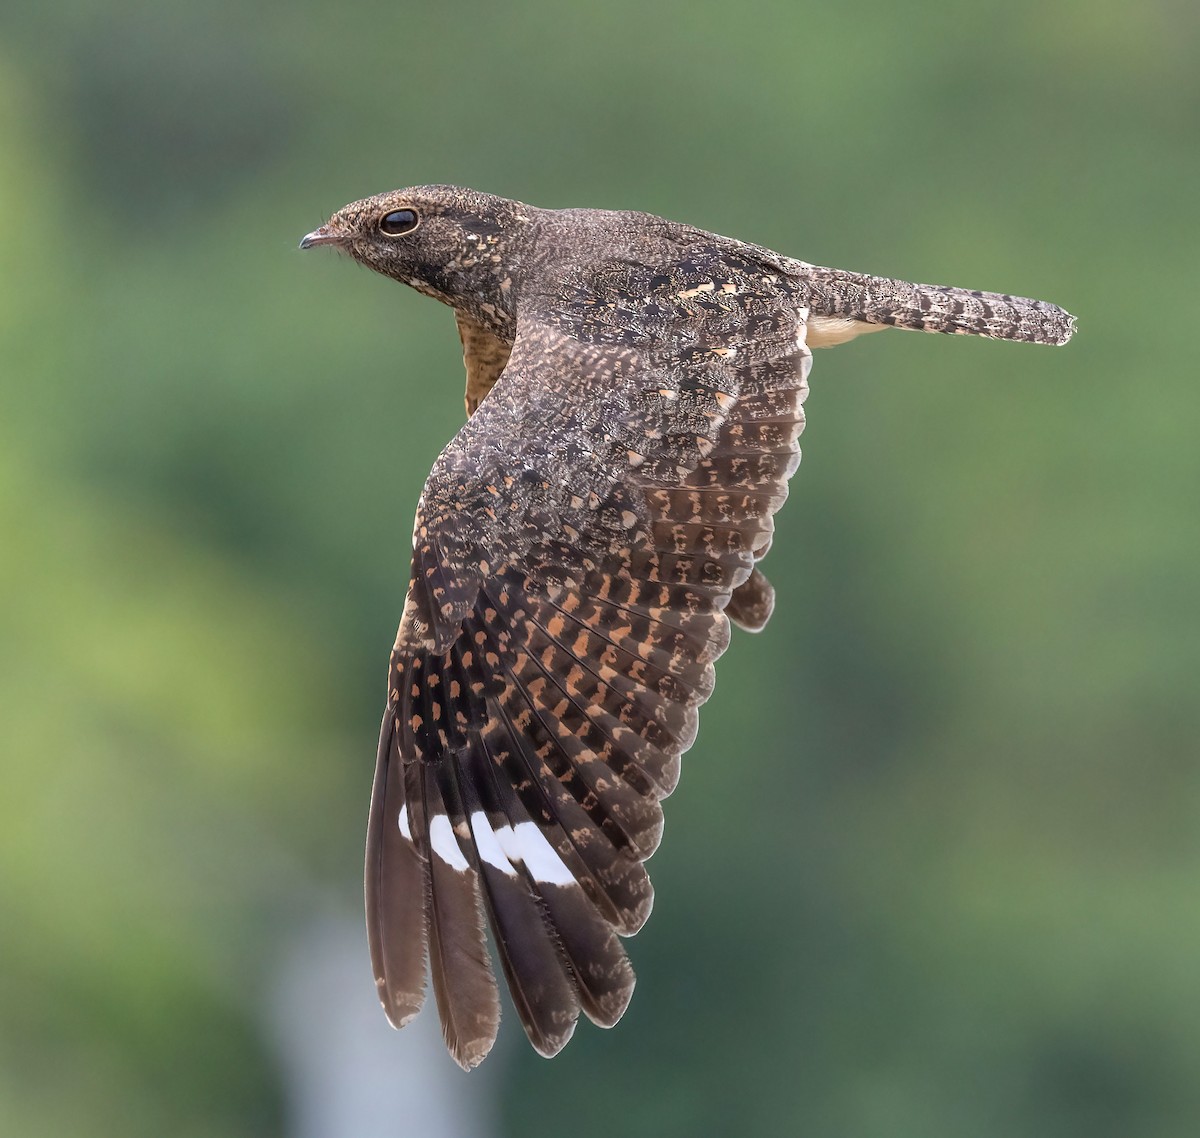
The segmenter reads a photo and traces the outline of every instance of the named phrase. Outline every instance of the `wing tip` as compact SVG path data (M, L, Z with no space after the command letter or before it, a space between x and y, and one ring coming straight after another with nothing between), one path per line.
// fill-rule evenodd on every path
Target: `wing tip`
M621 1020L631 1004L636 984L636 975L627 958L623 958L622 983L600 997L589 999L584 1006L584 1012L592 1023L605 1030L613 1028Z
M479 1066L490 1052L494 1044L496 1036L494 1032L489 1036L465 1041L452 1039L447 1037L445 1041L447 1049L452 1059L463 1071L468 1072Z
M577 1014L563 1030L552 1035L536 1038L527 1032L527 1036L533 1048L538 1055L546 1059L552 1059L563 1050L574 1034L578 1021Z
M390 1024L397 1029L403 1028L415 1019L424 1005L425 995L424 985L419 991L401 990L388 992L386 977L377 974L375 980L379 1001Z

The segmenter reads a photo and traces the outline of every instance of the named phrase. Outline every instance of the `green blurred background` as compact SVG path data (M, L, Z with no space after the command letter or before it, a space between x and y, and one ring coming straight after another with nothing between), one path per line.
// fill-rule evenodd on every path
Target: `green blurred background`
M1192 1136L1200 1132L1200 664L1196 321L1200 160L1200 8L1180 1L1015 0L1002 4L408 3L66 1L0 11L0 1131L24 1137L434 1134L414 1121L451 1100L476 1112L444 1131L501 1135ZM412 513L425 472L462 417L459 351L450 313L336 257L297 253L296 240L346 200L426 180L458 182L537 203L647 209L842 268L1042 296L1079 315L1077 340L1063 350L889 333L816 357L803 463L767 565L780 599L766 633L734 636L654 862L655 917L630 947L641 984L623 1024L607 1034L586 1026L551 1065L532 1055L510 1015L496 1056L470 1077L452 1068L429 1021L394 1035L377 1012L360 920L361 847L387 653L401 606Z

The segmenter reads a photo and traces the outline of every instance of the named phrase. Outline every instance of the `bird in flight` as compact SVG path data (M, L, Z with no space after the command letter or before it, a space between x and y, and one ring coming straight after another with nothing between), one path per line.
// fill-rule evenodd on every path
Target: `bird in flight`
M452 306L464 352L467 422L437 458L417 505L410 581L391 658L368 826L365 879L368 938L379 996L390 1022L403 1027L422 1007L428 965L447 1048L464 1069L484 1059L497 1035L501 1004L485 938L485 918L521 1024L538 1053L553 1056L569 1041L581 1012L600 1026L614 1026L630 1002L635 978L621 942L646 922L654 896L644 864L660 843L663 799L673 790L733 624L757 632L771 616L775 592L759 568L798 460L811 351L890 327L1060 345L1071 337L1075 321L1055 304L1015 296L911 283L827 268L647 214L586 209L547 210L455 186L421 186L378 195L347 205L300 242L301 248L332 245L365 266Z

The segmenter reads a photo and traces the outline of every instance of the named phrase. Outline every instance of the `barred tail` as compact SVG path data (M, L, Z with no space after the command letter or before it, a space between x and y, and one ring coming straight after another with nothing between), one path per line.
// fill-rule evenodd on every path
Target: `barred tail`
M991 338L1057 345L1065 344L1074 333L1074 317L1058 306L1036 299L937 285L919 284L814 266L803 273L810 291L811 326L815 323L819 337L822 323L828 328L825 343L835 343L871 329L861 327L861 323L951 334L972 334Z

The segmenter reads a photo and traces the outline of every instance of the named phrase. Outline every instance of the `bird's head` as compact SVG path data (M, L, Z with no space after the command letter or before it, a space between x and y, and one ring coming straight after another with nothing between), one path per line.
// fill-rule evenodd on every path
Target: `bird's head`
M361 264L455 307L490 329L511 336L520 266L530 247L535 209L513 201L453 186L422 186L379 194L347 205L299 242L301 250L328 244L344 251Z

